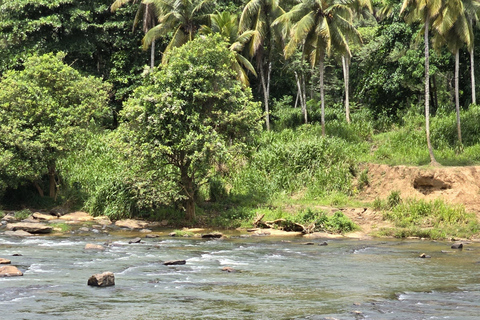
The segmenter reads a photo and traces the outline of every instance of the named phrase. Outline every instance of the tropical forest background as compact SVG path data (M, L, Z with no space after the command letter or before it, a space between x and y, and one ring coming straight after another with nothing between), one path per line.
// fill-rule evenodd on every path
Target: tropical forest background
M368 176L360 164L368 162L415 165L471 165L480 162L480 109L475 100L479 68L474 65L480 55L479 0L205 0L8 0L0 0L0 208L51 207L59 205L117 219L129 217L168 219L230 227L263 211L279 212L278 202L346 204L368 183Z

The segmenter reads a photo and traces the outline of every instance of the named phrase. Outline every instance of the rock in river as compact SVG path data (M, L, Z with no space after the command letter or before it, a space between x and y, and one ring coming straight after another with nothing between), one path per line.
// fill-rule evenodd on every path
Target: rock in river
M10 236L16 236L21 237L32 236L34 235L30 233L22 230L18 230L14 231L7 231L3 234Z
M2 258L0 258L0 264L9 264L12 262L10 260Z
M129 241L128 243L131 244L135 243L139 243L141 242L141 238L137 237L138 238L135 238Z
M118 227L123 227L131 229L144 229L148 224L147 222L139 220L130 219L126 219L124 220L120 220L116 221L115 225Z
M22 230L27 232L36 234L45 233L49 233L51 232L53 228L40 223L39 223L18 222L20 223L11 223L7 224L7 229L11 231L13 231Z
M166 261L162 264L167 265L184 265L186 264L186 260L172 260L170 261Z
M115 278L113 273L111 272L104 272L104 273L92 275L88 280L87 284L90 286L100 286L98 287L114 286L115 284Z
M23 273L17 268L14 266L8 265L6 266L0 266L0 277L23 276Z
M105 247L101 245L88 243L86 244L84 249L87 250L97 250L101 251L105 250Z
M458 243L454 244L450 247L453 249L461 249L463 248L463 244L461 243Z
M223 235L221 233L213 232L215 233L211 233L203 234L201 237L205 239L217 239L222 237Z
M46 214L38 212L36 212L32 215L34 219L39 220L53 220L58 219L58 217L50 214Z

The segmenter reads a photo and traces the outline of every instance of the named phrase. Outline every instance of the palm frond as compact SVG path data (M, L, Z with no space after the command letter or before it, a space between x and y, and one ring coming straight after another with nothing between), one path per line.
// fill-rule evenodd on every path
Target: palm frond
M117 10L125 4L131 1L129 0L116 0L111 6L111 12L115 12ZM134 4L136 1L137 0L134 0Z

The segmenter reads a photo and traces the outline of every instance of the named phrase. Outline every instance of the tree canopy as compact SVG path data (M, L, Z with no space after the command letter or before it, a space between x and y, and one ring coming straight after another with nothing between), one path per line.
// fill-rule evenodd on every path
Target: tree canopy
M24 64L24 69L20 71L7 71L0 82L0 141L0 152L3 161L0 161L0 181L11 187L16 187L27 182L35 183L39 192L43 194L40 182L43 176L48 174L50 178L50 196L55 196L56 191L55 187L56 161L59 156L70 148L72 136L77 135L82 128L86 128L94 121L106 116L108 109L108 95L109 85L92 76L85 77L71 67L63 63L64 53L29 57Z
M168 58L169 63L148 75L142 85L136 89L132 97L125 103L122 115L124 121L119 129L126 141L144 161L156 166L169 165L177 169L175 179L182 188L185 201L184 205L187 219L193 219L195 215L195 193L198 186L207 178L213 161L225 160L228 155L246 146L245 143L259 128L260 115L257 103L253 102L250 90L242 86L231 67L235 60L235 55L218 35L201 37L179 48L173 49Z

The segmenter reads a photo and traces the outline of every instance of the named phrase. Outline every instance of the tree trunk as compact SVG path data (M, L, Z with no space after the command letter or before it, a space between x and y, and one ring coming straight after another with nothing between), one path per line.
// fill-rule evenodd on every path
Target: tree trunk
M458 138L458 140L461 148L462 144L461 128L460 119L460 112L459 91L459 52L458 48L455 54L455 96L456 116Z
M180 167L181 179L182 187L186 198L184 201L184 205L186 212L186 220L191 221L195 218L195 200L194 177L188 174L188 169L190 164L188 160L185 164Z
M33 183L38 192L41 197L44 197L44 192L43 190L38 183L39 182L34 181L36 182Z
M432 87L433 92L431 93L432 99L433 107L430 113L435 115L438 109L438 88L436 79L436 75L435 74L431 77L433 83L431 87Z
M265 119L267 132L268 130L269 132L270 128L269 107L268 101L269 99L269 84L267 87L267 82L266 84L267 79L265 79L265 73L262 62L258 63L260 72L260 75L263 92L264 99ZM268 71L268 81L269 79L269 75L270 71ZM264 59L260 58L259 58L261 62ZM271 66L269 62L269 70Z
M472 104L476 104L476 94L475 81L474 62L474 49L472 45L472 49L470 51L470 55L471 73L471 78L472 96Z
M151 45L151 55L150 60L151 58L150 67L152 69L153 69L155 64L155 39L153 39Z
M309 123L308 122L306 106L305 100L305 96L303 92L301 82L297 72L295 70L294 72L297 84L298 92L297 97L300 97L300 101L302 113L303 113L304 117L305 124Z
M321 52L319 61L320 75L320 86L321 106L321 118L322 136L325 137L325 106L324 85L324 53L322 53Z
M425 46L425 110L426 128L426 132L427 144L431 162L429 163L432 165L439 165L434 156L430 138L430 117L429 102L430 98L429 87L430 83L429 78L429 38L428 33L430 20L428 15L425 22L425 32L424 36Z
M54 163L53 165L49 166L48 171L49 169L49 174L48 172L49 178L49 197L55 199L56 197L56 181L55 179L56 171Z
M346 120L349 125L351 121L350 118L349 95L349 66L347 58L344 56L342 56L342 62L344 77L345 97L345 104Z

